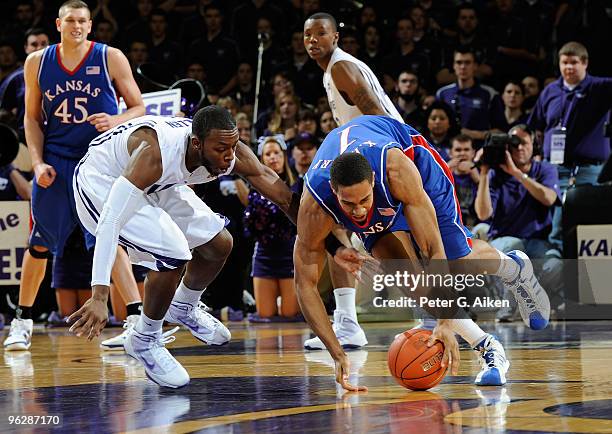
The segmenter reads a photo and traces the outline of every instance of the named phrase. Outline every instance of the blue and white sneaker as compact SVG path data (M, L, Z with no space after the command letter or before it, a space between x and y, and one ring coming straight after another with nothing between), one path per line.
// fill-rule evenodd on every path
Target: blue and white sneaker
M100 343L100 349L108 351L120 351L124 350L124 345L128 335L129 330L134 327L137 323L141 315L130 315L125 319L123 326L124 331L120 334L114 337L105 340Z
M223 323L207 312L208 308L204 303L200 302L196 305L177 301L172 301L164 319L170 323L176 324L180 324L188 328L194 337L203 342L210 345L223 345L230 341L231 337L231 333Z
M533 267L529 258L523 251L514 250L506 254L520 265L520 270L519 274L515 280L511 282L505 282L508 288L516 298L521 316L525 324L533 330L540 330L545 328L548 324L550 316L550 303L548 295L539 283L533 271Z
M475 384L479 386L503 386L506 382L506 374L509 368L510 364L506 357L504 349L500 342L492 335L488 334L474 349L477 353L481 366L481 371L476 375Z
M146 375L153 381L161 386L173 388L178 388L184 386L189 383L190 378L187 372L184 368L170 353L165 347L165 344L175 340L175 336L170 336L180 329L176 327L165 333L159 332L152 334L140 333L134 328L128 329L124 347L127 354L141 362L144 367Z
M334 319L332 327L337 338L341 346L345 349L357 349L367 345L368 342L364 331L358 323L356 318L351 317L348 313L342 310L336 309L334 312ZM304 341L304 348L308 350L322 350L327 349L319 337L315 337Z

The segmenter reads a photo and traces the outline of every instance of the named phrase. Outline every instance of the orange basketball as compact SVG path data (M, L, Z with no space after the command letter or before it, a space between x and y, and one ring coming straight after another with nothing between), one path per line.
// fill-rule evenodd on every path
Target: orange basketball
M444 377L447 369L441 367L444 350L444 345L438 341L431 347L427 347L427 342L431 335L432 331L421 329L415 329L406 331L397 337L389 347L388 356L388 364L390 372L399 384L411 390L427 390L438 384Z

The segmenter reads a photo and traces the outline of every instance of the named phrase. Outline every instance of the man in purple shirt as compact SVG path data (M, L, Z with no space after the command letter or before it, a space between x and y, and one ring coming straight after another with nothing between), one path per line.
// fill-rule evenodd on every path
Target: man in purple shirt
M588 60L588 52L582 44L575 42L568 42L559 51L560 78L546 87L540 95L528 121L529 126L544 135L544 159L557 165L561 198L570 184L595 183L603 164L610 154L610 139L604 136L604 124L609 121L612 102L612 78L593 77L587 74ZM555 207L550 241L561 251L562 246L561 207Z
M523 249L531 259L542 259L543 267L535 266L537 276L542 282L542 286L550 292L558 292L561 270L560 253L546 240L551 229L553 205L559 201L560 195L557 172L554 166L546 162L541 162L533 159L533 146L535 135L525 124L519 124L509 131L509 135L514 135L520 139L520 144L506 152L506 162L494 170L485 164L480 164L480 178L475 203L475 210L479 219L483 221L490 220L489 237L490 244L502 252L506 252L515 249ZM501 312L498 316L499 320L509 319L514 312L511 308L511 312Z
M477 66L475 54L467 48L457 48L454 53L454 62L453 67L458 80L454 83L440 88L436 93L436 99L447 103L452 107L462 128L461 132L468 135L474 140L477 147L481 146L488 132L492 129L498 129L504 125L504 112L502 102L498 94L493 88L479 83L475 77Z

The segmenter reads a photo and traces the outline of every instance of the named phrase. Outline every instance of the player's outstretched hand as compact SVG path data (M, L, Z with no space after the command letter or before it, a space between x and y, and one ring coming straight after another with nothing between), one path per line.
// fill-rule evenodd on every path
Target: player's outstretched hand
M115 119L115 117L106 113L97 113L90 115L87 119L87 121L94 126L98 132L103 132L116 126L118 123Z
M68 323L76 319L78 320L70 327L69 331L74 333L79 337L83 335L87 335L87 339L91 341L95 337L99 336L108 321L108 311L107 304L101 300L93 298L89 298L82 307L75 312L68 318Z
M335 360L335 368L336 382L342 386L345 390L353 392L367 392L368 388L365 386L355 386L349 383L350 363L348 358L345 354L340 358Z
M45 163L39 163L33 167L35 175L36 182L40 187L45 188L49 187L54 181L56 177L56 172L53 166L49 165Z
M342 269L356 277L360 281L360 272L365 261L371 259L367 256L362 254L354 248L342 247L336 251L334 258L335 261Z
M438 322L438 324L435 328L427 344L429 348L438 340L444 344L444 354L441 363L441 367L449 367L452 376L458 375L460 360L459 346L453 330L445 323Z

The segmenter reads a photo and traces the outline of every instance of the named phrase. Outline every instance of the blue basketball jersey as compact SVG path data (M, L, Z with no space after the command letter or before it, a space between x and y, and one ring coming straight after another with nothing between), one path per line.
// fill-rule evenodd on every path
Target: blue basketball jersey
M391 196L386 173L386 159L389 149L398 148L413 161L421 176L423 187L435 207L439 225L448 223L460 230L461 234L469 235L463 226L454 189L452 174L440 155L431 147L419 132L410 126L388 117L365 115L358 117L329 133L317 152L305 177L305 184L312 196L335 221L359 235L367 246L369 238L376 238L382 231L393 230L395 221L401 221L403 229L408 230L403 213L402 205ZM330 170L333 160L343 152L359 152L369 161L375 175L374 192L374 202L365 224L359 225L343 211L330 183Z
M87 121L88 116L102 112L113 115L118 113L118 105L117 96L111 82L107 64L107 45L91 42L90 48L83 60L73 71L69 71L62 63L59 52L59 44L49 46L44 51L39 69L38 80L42 95L42 109L45 122L44 133L45 137L44 150L66 158L80 159L86 154L89 142L99 134L94 126Z

